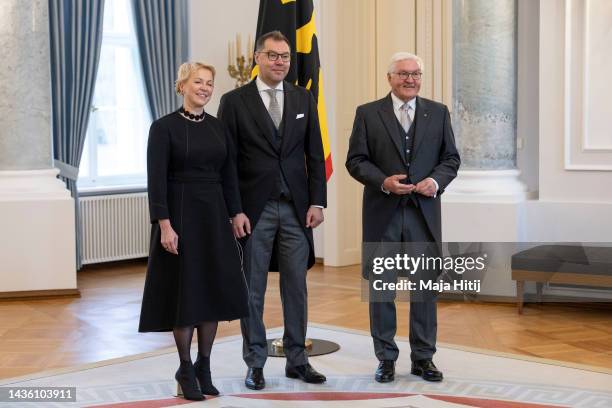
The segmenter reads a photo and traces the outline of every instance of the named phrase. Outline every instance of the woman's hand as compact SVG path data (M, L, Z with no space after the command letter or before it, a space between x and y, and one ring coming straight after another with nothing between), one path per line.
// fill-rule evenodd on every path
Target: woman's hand
M164 219L159 221L161 232L161 244L165 250L173 254L178 255L178 236L171 226L169 219Z

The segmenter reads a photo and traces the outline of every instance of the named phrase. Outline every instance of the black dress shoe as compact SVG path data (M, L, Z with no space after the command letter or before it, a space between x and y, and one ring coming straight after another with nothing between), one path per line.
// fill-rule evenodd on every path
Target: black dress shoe
M245 382L245 386L250 389L255 390L260 390L265 388L265 380L263 374L263 368L255 368L249 367L246 375Z
M382 383L390 382L394 381L395 367L395 362L392 360L381 360L375 373L375 381Z
M307 383L313 383L318 384L326 382L326 377L322 374L318 372L308 363L307 364L293 367L286 366L286 377L291 378L298 378L302 380Z
M205 399L200 389L196 378L195 371L191 361L181 361L180 366L175 375L175 378L177 382L177 396L190 400L200 401Z
M411 373L415 375L420 376L427 381L437 382L442 381L443 377L442 372L438 370L430 358L423 360L419 360L412 363Z

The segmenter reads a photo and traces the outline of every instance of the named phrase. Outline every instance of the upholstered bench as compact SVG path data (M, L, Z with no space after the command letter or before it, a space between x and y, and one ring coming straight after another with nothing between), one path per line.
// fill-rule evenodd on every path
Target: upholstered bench
M612 287L612 247L602 247L559 245L541 245L514 254L511 261L512 279L516 281L517 293L518 313L521 314L523 310L524 294L524 281L536 281L537 299L541 301L543 283L547 282L561 284L569 284L602 287Z

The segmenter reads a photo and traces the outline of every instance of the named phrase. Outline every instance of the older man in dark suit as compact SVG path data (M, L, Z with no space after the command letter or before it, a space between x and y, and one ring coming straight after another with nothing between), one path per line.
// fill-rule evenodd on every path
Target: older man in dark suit
M299 378L308 383L322 383L327 379L309 365L305 344L307 313L306 271L314 264L314 251L312 230L323 221L323 209L326 205L326 185L324 156L316 106L312 95L305 89L284 81L289 71L291 56L289 41L282 33L276 31L262 35L256 42L255 60L260 68L257 78L248 84L224 95L221 100L218 116L227 126L235 141L242 206L245 213L236 215L232 220L235 237L242 238L251 234L246 242L245 261L249 291L249 317L241 320L243 339L243 357L248 367L245 384L250 389L260 390L265 387L263 369L267 355L266 331L263 321L263 312L268 270L279 270L285 330L283 338L284 351L287 357L286 376L292 378Z
M352 177L364 184L363 205L363 239L365 243L388 242L441 242L441 217L440 196L449 183L456 177L461 162L455 144L448 108L444 105L418 96L423 72L423 62L418 56L408 53L397 53L392 57L387 76L391 91L386 97L358 107L350 140L346 166ZM443 376L433 363L437 326L435 297L426 297L410 303L410 338L412 367L411 372L429 381L441 381ZM396 331L396 311L394 301L370 301L371 333L379 365L374 378L380 382L393 381L399 351L394 339Z

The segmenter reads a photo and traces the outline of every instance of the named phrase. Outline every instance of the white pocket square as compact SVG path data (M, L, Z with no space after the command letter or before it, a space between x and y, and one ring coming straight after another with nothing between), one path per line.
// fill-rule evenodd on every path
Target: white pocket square
M304 117L304 115L305 114L301 113L296 115L296 119L300 119Z

